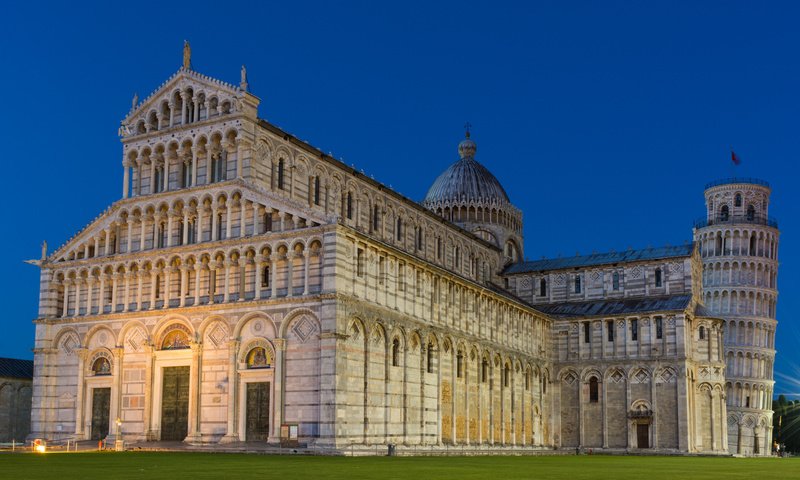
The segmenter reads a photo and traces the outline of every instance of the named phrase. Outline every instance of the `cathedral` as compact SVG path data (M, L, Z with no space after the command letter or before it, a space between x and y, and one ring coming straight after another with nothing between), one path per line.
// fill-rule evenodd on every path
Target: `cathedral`
M31 437L135 442L174 441L214 446L251 442L287 444L334 452L386 452L386 445L427 453L534 453L581 448L602 452L769 455L771 443L778 228L767 213L770 187L757 179L729 179L706 186L706 216L694 224L692 244L530 261L524 260L523 217L497 179L479 161L477 145L469 135L458 144L458 159L434 180L423 201L412 200L257 116L260 99L249 91L244 66L237 86L195 72L187 43L182 67L146 98L135 101L122 122L122 196L65 243L35 262L40 268L40 295L35 337Z

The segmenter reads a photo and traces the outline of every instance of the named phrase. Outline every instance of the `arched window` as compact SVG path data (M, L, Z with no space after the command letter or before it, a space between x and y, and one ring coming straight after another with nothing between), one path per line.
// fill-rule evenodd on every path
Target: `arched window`
M463 363L464 357L463 352L459 351L458 351L456 359L457 360L456 364L457 368L457 378L462 378L463 376Z
M352 219L352 195L349 191L346 196L346 210L345 214L348 219Z
M401 239L402 241L403 230L403 226L402 219L399 215L397 218L396 225L395 234L396 232L396 240L400 241Z
M111 375L111 365L108 359L104 357L98 357L92 365L92 371L95 376L106 375Z
M267 211L264 215L264 232L272 232L273 228L273 216L272 211Z
M434 347L432 343L429 343L427 347L427 356L426 360L427 366L427 373L434 373Z
M754 256L756 251L756 237L757 236L753 235L750 237L749 254L750 256Z
M539 284L539 296L546 296L547 294L547 282L545 278L541 278Z
M372 227L373 231L377 231L379 227L379 208L378 204L373 206L373 210Z
M747 220L752 222L755 218L755 207L752 205L748 205L746 215Z
M392 366L396 367L400 365L400 361L399 354L400 356L399 347L400 347L399 340L395 338L392 343Z
M162 192L164 188L164 181L163 168L164 167L160 166L156 168L154 174L155 178L153 180L153 192L156 193Z
M504 368L504 387L508 387L510 383L510 367L507 363Z
M738 193L735 195L734 206L737 207L741 207L742 205L742 195Z
M580 275L576 275L574 279L574 293L578 294L581 293L581 279Z
M662 271L660 267L655 268L655 286L657 287L661 287L662 285Z
M251 349L246 356L246 365L248 369L269 368L273 367L273 360L272 351L259 346Z
M270 285L270 269L269 265L268 265L263 268L263 272L261 282L262 287L268 288Z
M280 189L284 189L284 170L285 168L283 159L279 159L278 165L277 180L277 188Z
M700 326L699 329L699 338L700 340L704 340L705 338L705 330L704 326Z
M591 377L589 381L589 399L590 403L597 403L599 400L599 385L597 377Z
M320 205L320 181L319 176L314 177L313 196L313 203L316 205Z
M727 205L724 205L721 207L719 220L724 222L729 220L729 209Z
M224 149L219 153L212 156L212 162L211 183L216 182L222 181L226 179L226 172L227 168L226 163L227 157L227 153Z
M483 358L482 363L481 375L482 379L481 378L482 383L487 383L488 379L488 373L489 363L487 358Z
M182 187L185 188L192 186L191 184L192 174L192 163L187 161L182 164Z
M619 290L620 286L620 276L619 272L614 272L612 275L612 290L616 291Z

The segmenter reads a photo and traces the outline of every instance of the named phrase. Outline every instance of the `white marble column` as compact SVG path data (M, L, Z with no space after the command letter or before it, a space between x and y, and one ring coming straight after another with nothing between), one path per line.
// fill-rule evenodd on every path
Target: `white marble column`
M201 397L200 393L201 387L202 375L201 370L202 345L193 341L191 345L192 355L190 374L189 396L188 427L188 434L185 441L191 443L198 443L201 439L200 429Z
M123 370L122 366L124 349L120 347L116 347L112 349L113 357L113 364L112 371L113 381L111 390L109 424L109 434L106 440L108 442L116 440L119 433L116 419L121 419L121 412L122 382Z
M124 171L123 180L123 198L128 198L129 194L130 172L131 164L127 160L123 162Z
M85 348L77 348L76 352L78 359L77 394L75 408L75 436L79 439L84 439L84 434L83 430L84 426L84 409L85 373L85 362L88 355L88 350Z
M238 416L237 392L238 394L237 355L239 347L239 340L231 340L228 342L229 354L228 383L227 414L227 427L226 434L221 438L220 443L233 443L239 441L238 430L236 420Z
M286 344L286 340L282 338L276 338L272 341L275 347L275 373L274 380L275 404L273 424L273 441L278 441L280 438L280 430L281 426L284 422L284 413L283 390L285 373L284 370L284 360Z
M224 271L224 283L223 302L229 302L230 284L230 272L233 267L232 263L230 261L226 261L223 263Z

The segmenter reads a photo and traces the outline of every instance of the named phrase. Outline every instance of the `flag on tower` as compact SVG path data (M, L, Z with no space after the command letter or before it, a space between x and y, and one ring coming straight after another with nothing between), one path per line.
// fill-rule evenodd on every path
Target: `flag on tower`
M734 165L740 165L741 161L740 159L735 152L731 148L731 159Z

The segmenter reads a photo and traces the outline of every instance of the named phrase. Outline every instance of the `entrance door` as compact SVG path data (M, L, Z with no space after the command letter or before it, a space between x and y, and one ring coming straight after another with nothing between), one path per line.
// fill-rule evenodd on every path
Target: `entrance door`
M166 367L163 371L162 406L161 429L161 441L182 441L187 437L188 421L189 387L189 366L183 367Z
M247 383L246 412L246 441L266 441L269 434L269 406L270 386L270 382L259 382L257 383Z
M649 424L637 424L637 442L638 448L649 448Z
M91 440L102 440L108 435L109 431L110 401L110 388L94 388L92 395L92 413L91 436Z

